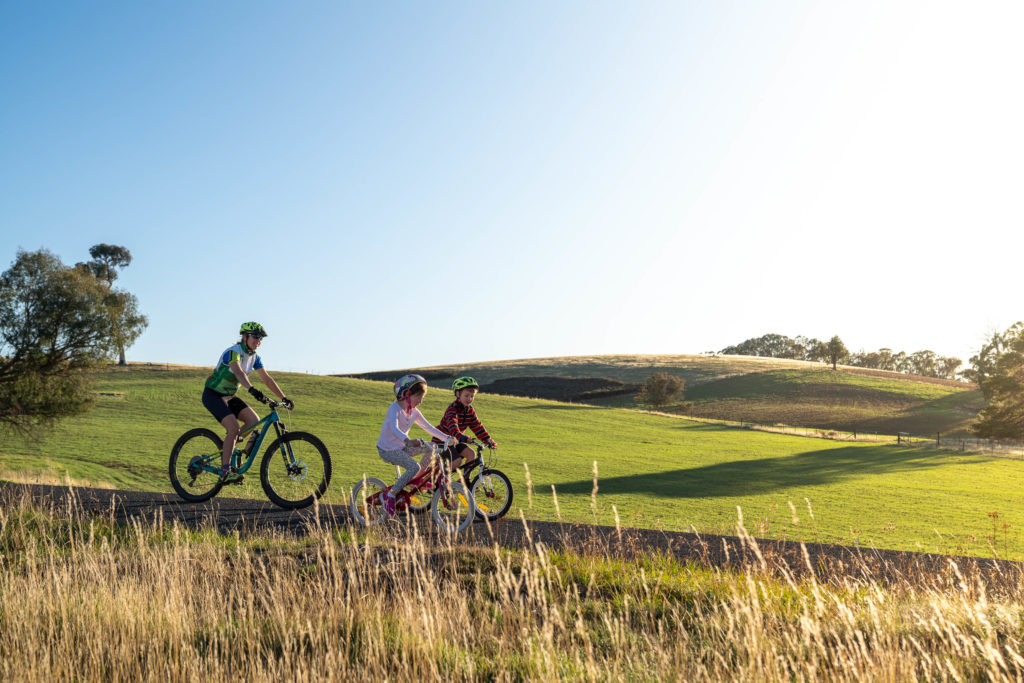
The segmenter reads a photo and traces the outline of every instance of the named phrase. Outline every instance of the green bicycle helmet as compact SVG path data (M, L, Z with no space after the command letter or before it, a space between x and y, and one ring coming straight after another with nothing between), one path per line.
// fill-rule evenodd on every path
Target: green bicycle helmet
M474 378L467 376L458 377L453 383L452 388L453 391L457 392L463 389L470 388L474 388L479 389L479 385Z
M264 327L257 322L250 321L240 325L240 334L246 334L256 336L261 338L268 336Z

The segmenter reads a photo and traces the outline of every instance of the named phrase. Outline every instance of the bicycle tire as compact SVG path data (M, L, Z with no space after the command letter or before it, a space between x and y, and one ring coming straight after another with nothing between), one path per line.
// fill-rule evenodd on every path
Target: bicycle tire
M260 469L260 481L266 495L274 504L286 509L299 509L309 506L326 492L332 473L332 462L328 450L319 438L307 432L290 432L278 438L269 446L262 458Z
M224 485L218 474L196 469L193 464L201 460L219 465L224 441L214 432L205 428L197 428L188 431L179 438L172 449L169 460L169 478L174 489L181 498L189 502L203 502L215 496Z
M364 484L366 488L365 499L385 491L387 485L381 480L374 477L367 477L362 479L353 487L350 505L350 511L354 519L362 526L374 526L385 520L387 515L378 497L378 502L366 504L364 499Z
M436 490L431 500L431 511L434 522L443 531L449 533L457 533L467 528L472 522L475 516L475 507L472 495L466 487L460 482L450 482L450 493L443 488Z
M469 486L477 513L491 521L499 519L505 515L511 507L514 497L514 493L510 479L500 470L488 468L482 468L471 481ZM489 476L490 480L484 478Z

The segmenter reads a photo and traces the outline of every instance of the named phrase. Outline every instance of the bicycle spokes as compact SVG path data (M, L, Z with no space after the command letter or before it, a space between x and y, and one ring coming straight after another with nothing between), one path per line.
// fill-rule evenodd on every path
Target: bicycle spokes
M260 469L261 482L269 498L278 505L290 508L305 507L325 492L331 476L331 462L325 447L316 437L302 432L291 432L281 438L264 457Z

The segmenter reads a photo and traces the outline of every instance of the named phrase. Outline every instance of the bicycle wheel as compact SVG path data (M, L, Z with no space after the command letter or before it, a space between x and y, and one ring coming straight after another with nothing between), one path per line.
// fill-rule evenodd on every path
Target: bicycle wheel
M470 485L476 510L479 514L493 521L503 517L511 507L514 495L512 486L508 477L500 470L485 468L475 476Z
M472 495L461 482L452 482L448 487L439 489L435 492L431 502L431 510L434 521L443 532L456 533L463 530L472 523L474 515L474 505Z
M215 496L223 486L219 474L223 441L217 434L206 428L196 428L187 432L180 437L172 448L169 461L169 476L173 487L179 496L188 502L202 502ZM203 467L217 469L216 473L208 471Z
M387 487L382 480L372 477L367 477L357 482L353 488L350 506L351 513L357 522L363 526L371 526L381 523L387 516L380 499L383 492Z
M308 506L324 494L330 482L332 471L332 464L329 452L320 439L311 434L303 432L290 432L275 440L263 455L260 468L260 478L263 489L270 500L278 506L288 509L296 509Z

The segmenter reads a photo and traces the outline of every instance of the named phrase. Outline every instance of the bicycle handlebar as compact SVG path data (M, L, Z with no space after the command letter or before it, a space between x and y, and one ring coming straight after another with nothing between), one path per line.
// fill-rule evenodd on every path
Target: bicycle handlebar
M274 400L275 399L265 398L264 403L272 409L275 410L280 407L283 407L289 410L293 410L280 401Z
M421 438L419 440L423 446L427 446L431 447L434 452L438 452L442 451L448 447L448 442L438 443Z

